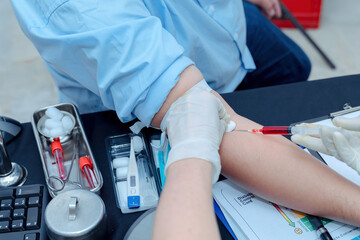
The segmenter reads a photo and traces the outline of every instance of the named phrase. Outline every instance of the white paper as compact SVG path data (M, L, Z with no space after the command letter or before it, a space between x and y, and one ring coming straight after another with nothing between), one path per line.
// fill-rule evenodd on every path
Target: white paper
M275 239L278 240L313 240L318 239L317 235L308 221L305 214L280 206L273 204L254 195L234 184L229 180L224 180L213 185L213 195L216 201L219 205L238 239L261 240ZM356 227L333 221L324 225L328 230L334 239L339 240L351 240L357 237L360 239L360 229Z

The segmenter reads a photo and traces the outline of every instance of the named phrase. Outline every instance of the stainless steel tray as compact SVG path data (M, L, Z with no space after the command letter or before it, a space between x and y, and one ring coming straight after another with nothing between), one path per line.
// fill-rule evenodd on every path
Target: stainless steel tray
M90 191L98 193L103 185L103 180L100 172L92 153L83 128L78 112L75 106L69 103L63 103L42 108L34 112L32 118L32 125L40 156L47 185L51 196L54 197L62 192L76 188L81 188L90 190ZM57 166L54 162L52 157L51 144L52 138L42 135L39 131L38 124L41 118L45 116L45 112L49 107L54 107L64 112L69 113L75 118L75 125L72 131L65 136L60 138L60 141L63 149L64 157L66 161L64 162L67 179L63 180L60 178L56 171ZM97 179L98 183L95 188L90 188L85 178L81 172L79 165L79 157L86 156L92 160L94 174Z

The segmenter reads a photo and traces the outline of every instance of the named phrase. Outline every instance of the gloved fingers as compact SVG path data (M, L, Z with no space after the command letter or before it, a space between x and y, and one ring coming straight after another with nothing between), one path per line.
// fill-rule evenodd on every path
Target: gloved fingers
M305 123L299 123L301 124L297 124L293 127L303 127L305 131L304 132L302 135L309 135L315 137L320 137L320 129L322 125L317 124Z
M297 144L312 150L320 152L326 154L330 155L330 154L320 138L304 135L296 134L291 136L291 141Z
M330 154L331 155L337 158L339 158L339 157L333 138L334 133L338 130L337 129L333 127L323 126L320 129L320 138L322 141L327 150Z
M223 120L227 123L231 122L230 121L230 117L221 101L215 96L218 103L217 105L218 109L219 118L222 120Z
M220 141L222 140L223 136L226 131L228 124L228 122L224 119L220 119L219 133L219 137Z
M188 138L201 138L215 142L213 143L219 145L222 139L224 126L220 126L220 121L222 118L225 122L229 122L229 117L221 101L213 94L204 89L197 87L191 89L184 95L178 99L173 103L168 111L168 115L166 120L167 130L171 146Z
M348 130L356 131L360 131L360 116L354 118L338 117L337 117L333 119L333 122L335 126L341 127Z
M347 140L352 148L360 152L360 132L356 131L353 131L340 128L339 132L343 133L342 134Z
M215 95L217 102L217 106L219 118L220 123L219 132L219 139L222 139L223 135L227 128L227 127L230 122L230 117L222 103Z
M218 119L219 123L218 132L219 134L218 139L220 140L219 144L220 143L227 128L227 126L230 122L230 117L225 108L222 102L214 95L215 98L212 98L216 101L218 113Z
M349 166L355 170L359 173L360 173L360 166L359 161L360 156L358 156L358 154L351 146L351 145L347 139L342 133L338 132L334 132L333 137L335 146L339 155L339 159L346 163Z
M213 183L217 180L221 170L220 158L218 150L229 118L223 105L219 99L215 95L204 89L198 87L194 87L185 94L179 98L173 103L168 111L168 115L166 120L168 137L171 148L165 170L173 163L180 160L188 158L199 158L213 163Z

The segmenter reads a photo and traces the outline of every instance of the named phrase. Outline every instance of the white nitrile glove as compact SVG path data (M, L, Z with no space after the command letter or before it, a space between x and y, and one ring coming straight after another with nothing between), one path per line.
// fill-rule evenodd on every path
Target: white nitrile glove
M168 111L166 118L166 126L162 126L163 132L167 127L167 133L171 148L165 168L165 175L167 175L167 170L170 165L176 161L188 158L199 158L211 162L213 166L213 183L217 182L221 169L220 156L218 152L223 135L230 118L221 102L215 95L204 89L199 87L194 87L173 103Z
M337 117L333 119L333 123L334 125L342 128L347 130L358 131L360 132L360 114L358 117L352 118L341 117Z
M291 138L292 141L307 148L333 156L344 162L349 166L355 170L360 174L360 117L350 119L342 117L338 117L333 119L333 124L339 127L335 127L321 126L320 128L319 135L310 136L294 135Z

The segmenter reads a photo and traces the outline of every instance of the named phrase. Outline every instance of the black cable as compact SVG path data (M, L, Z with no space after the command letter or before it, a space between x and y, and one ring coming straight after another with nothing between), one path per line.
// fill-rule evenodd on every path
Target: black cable
M310 42L313 45L323 58L330 67L330 68L335 69L336 67L334 64L326 55L320 48L312 39L307 33L303 27L296 19L289 10L285 7L283 3L280 2L283 18L288 19L294 24L294 26L298 28L302 33Z

